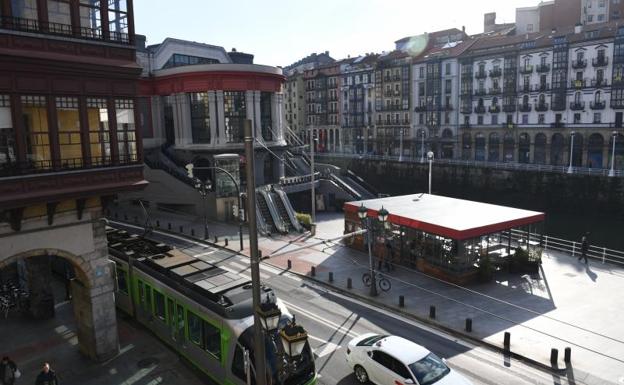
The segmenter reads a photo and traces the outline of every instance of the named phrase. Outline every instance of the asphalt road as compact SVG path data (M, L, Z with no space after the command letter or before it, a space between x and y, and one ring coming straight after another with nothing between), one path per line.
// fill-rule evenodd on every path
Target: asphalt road
M583 384L578 380L549 373L467 341L462 340L424 324L336 293L290 273L281 271L263 263L261 267L261 279L264 284L272 287L291 312L296 315L297 321L308 331L310 343L315 353L317 370L320 375L320 384L331 385L343 385L358 384L346 361L345 354L346 345L350 339L368 332L398 335L425 346L439 356L447 359L449 365L476 384L500 385L547 384ZM242 275L250 275L249 259L227 251L219 250L176 236L154 233L150 237L175 246L190 254Z

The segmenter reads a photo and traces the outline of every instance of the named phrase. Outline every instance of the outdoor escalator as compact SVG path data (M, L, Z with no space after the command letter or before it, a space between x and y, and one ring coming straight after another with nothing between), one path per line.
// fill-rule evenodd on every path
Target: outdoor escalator
M271 214L266 200L264 196L260 192L256 192L257 202L259 209L263 219L266 224L267 230L272 233L277 232L277 228Z

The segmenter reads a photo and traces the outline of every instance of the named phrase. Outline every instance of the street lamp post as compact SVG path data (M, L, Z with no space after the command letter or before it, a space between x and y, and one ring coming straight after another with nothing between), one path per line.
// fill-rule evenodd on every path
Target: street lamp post
M263 330L261 318L261 300L260 296L261 288L259 266L256 213L255 188L255 162L253 145L254 139L250 120L246 120L244 126L244 139L246 160L247 194L250 253L250 260L252 287L252 297L254 312L254 346L255 358L256 380L256 385L266 385L266 380L265 343L263 335Z
M424 154L424 142L425 134L424 130L421 130L421 154L420 163L425 163Z
M429 162L429 170L428 187L429 195L431 195L432 189L432 164L434 157L434 153L431 151L430 150L427 154L427 158Z
M315 212L316 210L315 193L314 168L315 170L314 156L316 141L314 137L314 129L310 127L310 147L311 169L311 217L312 223L315 223Z
M368 209L362 204L358 210L358 215L363 224L367 231L366 234L366 240L368 249L369 263L369 270L371 278L370 295L373 296L377 296L376 278L373 259L372 254L372 228L368 214Z
M613 142L612 148L611 167L608 176L610 177L614 177L615 175L614 163L615 159L615 148L617 136L617 132L613 130L612 134Z
M573 157L574 143L574 139L575 133L573 130L570 134L571 137L570 154L569 166L566 173L571 174L573 173Z
M403 136L404 130L402 127L400 130L400 146L399 151L400 149L399 158L399 162L402 162L403 158Z

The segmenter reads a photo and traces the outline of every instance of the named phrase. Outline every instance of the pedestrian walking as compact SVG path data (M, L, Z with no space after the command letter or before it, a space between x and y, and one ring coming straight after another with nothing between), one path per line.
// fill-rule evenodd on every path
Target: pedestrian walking
M0 364L0 383L4 385L13 385L16 379L20 377L21 374L16 365L8 356L4 356Z
M384 266L388 272L390 272L392 268L393 254L393 248L391 243L390 240L386 240L386 247L387 251L385 260L384 261Z
M588 242L587 237L585 234L582 238L581 247L581 255L578 259L578 261L581 261L581 259L584 259L584 261L587 265L588 262L587 253L589 245Z
M43 366L42 370L37 377L35 385L58 385L58 382L56 374L50 367L50 365L47 361Z

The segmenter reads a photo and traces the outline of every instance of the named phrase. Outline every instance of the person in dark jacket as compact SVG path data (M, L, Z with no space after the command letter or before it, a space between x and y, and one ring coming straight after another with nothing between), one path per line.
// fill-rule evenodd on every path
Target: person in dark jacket
M15 363L6 356L5 355L0 363L0 383L4 385L13 385L15 381L15 372L17 371L17 367Z
M589 246L586 235L582 237L581 250L581 256L579 256L578 260L581 261L581 259L584 259L584 261L587 265L588 262L587 255L588 248Z
M50 364L45 362L42 370L37 377L35 385L58 385L57 377L54 371L50 369Z

